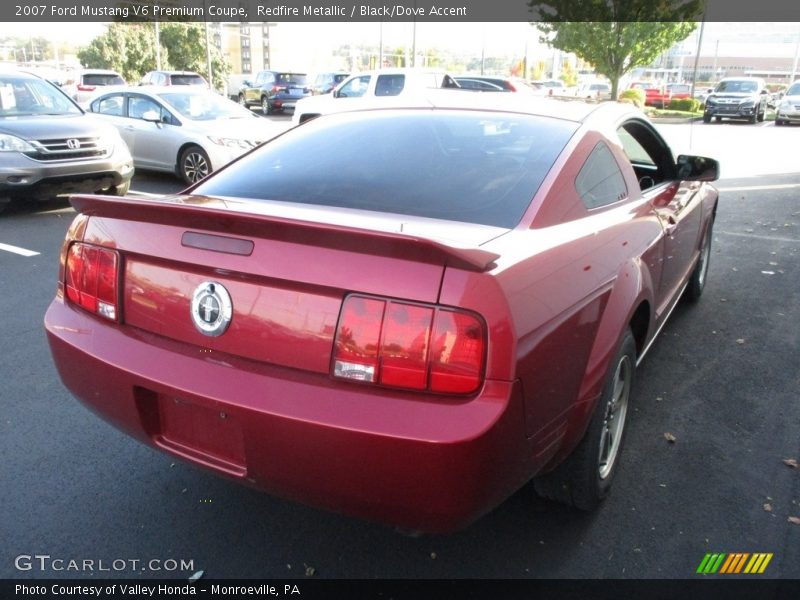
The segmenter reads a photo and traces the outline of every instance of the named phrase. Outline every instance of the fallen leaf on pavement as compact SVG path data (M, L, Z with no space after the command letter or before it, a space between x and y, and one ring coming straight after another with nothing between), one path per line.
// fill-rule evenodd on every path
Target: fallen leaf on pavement
M673 445L676 441L676 437L672 434L668 432L666 432L665 434L664 432L664 437L669 443L673 443Z
M800 468L800 464L799 466L798 463L797 459L789 458L785 459L783 459L783 463L788 466L795 469Z
M792 516L790 517L788 517L788 521L794 524L799 525L800 525L800 517Z
M745 339L744 338L740 338L736 340L736 343L741 345L745 343Z
M772 512L773 508L771 504L767 503L763 504L763 509L767 512Z

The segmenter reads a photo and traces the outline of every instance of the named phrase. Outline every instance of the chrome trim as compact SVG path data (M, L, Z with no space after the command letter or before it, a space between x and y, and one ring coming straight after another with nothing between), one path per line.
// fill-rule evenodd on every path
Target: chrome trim
M690 281L688 277L669 310L651 339L645 347L641 354L637 359L636 366L639 366L650 349L668 320L681 298Z

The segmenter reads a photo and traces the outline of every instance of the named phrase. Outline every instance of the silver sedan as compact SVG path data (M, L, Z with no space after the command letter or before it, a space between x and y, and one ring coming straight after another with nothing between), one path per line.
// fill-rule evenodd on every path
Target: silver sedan
M167 87L131 87L98 96L90 103L90 112L116 126L129 148L136 167L175 173L188 184L195 183L252 148L282 132L287 127L262 118L231 101L207 90L183 86Z

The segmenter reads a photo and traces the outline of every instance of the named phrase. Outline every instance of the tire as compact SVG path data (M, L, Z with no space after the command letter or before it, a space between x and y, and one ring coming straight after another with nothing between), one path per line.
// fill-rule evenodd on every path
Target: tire
M781 126L785 123L782 121L783 120L777 119L775 121L775 126Z
M196 145L191 145L184 149L179 158L178 167L178 175L189 185L196 183L210 174L211 170L210 160L206 152L200 147Z
M711 121L711 116L707 114L704 114L703 117L703 122L706 123L710 123Z
M722 121L722 117L718 116L716 118L715 116L715 121L719 123L720 122Z
M124 183L120 185L116 186L111 186L106 193L117 196L125 196L128 192L130 188L131 180L129 180Z
M261 110L263 115L268 115L272 114L272 110L267 97L263 96L261 99Z
M766 106L764 106L762 111L757 115L757 120L758 122L762 122L765 120L766 116Z
M241 106L246 107L247 107L247 103L244 94L239 93L241 94L238 95L238 102Z
M699 259L691 275L686 289L685 296L689 301L694 302L698 301L702 294L707 280L707 273L710 259L713 231L713 221L710 221L706 229L701 246Z
M625 435L629 401L635 377L636 345L630 328L626 328L610 368L603 390L584 436L576 448L554 471L534 479L534 488L539 495L586 511L595 509L609 494L614 477L617 472Z

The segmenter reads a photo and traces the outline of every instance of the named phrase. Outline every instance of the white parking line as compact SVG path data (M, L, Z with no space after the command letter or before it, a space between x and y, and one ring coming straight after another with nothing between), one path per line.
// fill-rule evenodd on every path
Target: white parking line
M748 191L766 190L787 189L796 188L800 187L800 183L795 184L778 184L759 186L726 187L716 188L721 192Z
M20 255L25 257L29 257L36 256L40 254L39 252L29 250L11 245L0 243L0 250L2 250Z

